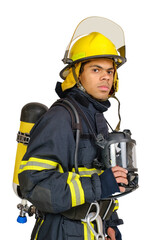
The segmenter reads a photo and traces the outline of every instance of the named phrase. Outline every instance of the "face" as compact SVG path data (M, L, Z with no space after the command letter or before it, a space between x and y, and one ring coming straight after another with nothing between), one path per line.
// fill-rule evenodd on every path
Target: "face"
M85 88L86 92L94 98L100 101L104 101L108 99L109 94L113 84L114 77L114 73L115 71L113 65L113 61L109 59L107 59L103 58L105 59L100 59L92 60L84 65L84 69L82 73L81 74L80 73L79 80L84 88Z

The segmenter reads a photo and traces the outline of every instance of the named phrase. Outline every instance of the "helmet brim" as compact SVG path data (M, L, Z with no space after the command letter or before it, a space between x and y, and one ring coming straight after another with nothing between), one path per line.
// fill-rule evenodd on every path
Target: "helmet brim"
M105 58L114 60L116 67L117 68L118 68L124 64L127 60L126 58L121 56L115 55L95 55L97 56L92 56L83 58L73 61L70 59L68 59L67 63L69 64L64 68L61 70L60 75L61 78L64 79L66 78L69 72L69 69L77 63L82 62L88 61L89 60L101 58Z

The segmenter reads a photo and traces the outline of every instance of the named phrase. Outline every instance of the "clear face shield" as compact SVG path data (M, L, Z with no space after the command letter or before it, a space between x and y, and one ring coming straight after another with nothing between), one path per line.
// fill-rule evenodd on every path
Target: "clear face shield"
M72 37L70 41L68 46L67 46L63 60L64 63L70 64L72 61L73 60L69 59L69 53L72 46L75 41L76 40L81 37L89 34L92 32L98 32L110 39L110 40L115 46L119 54L119 56L125 59L125 41L123 29L117 24L114 22L108 19L101 17L88 17L80 22L76 28Z
M125 130L122 132L113 131L112 133L109 133L108 137L103 143L99 144L98 144L102 149L101 151L102 161L104 165L104 168L111 168L117 166L119 166L128 170L128 176L127 174L128 181L128 185L120 184L122 186L126 188L125 194L126 194L138 188L138 173L137 175L138 170L136 160L136 141L131 138L131 133L129 130ZM121 195L120 193L118 196Z
M118 165L119 166L128 170L129 171L135 170L137 169L136 160L136 146L135 141L132 140L131 142L129 141L121 140L121 142L119 142L111 143L108 147L108 160L106 163L107 167L113 167Z

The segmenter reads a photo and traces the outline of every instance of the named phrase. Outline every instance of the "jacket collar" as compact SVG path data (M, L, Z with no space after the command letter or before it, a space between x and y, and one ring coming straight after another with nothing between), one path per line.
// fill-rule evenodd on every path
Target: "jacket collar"
M109 100L108 100L101 102L96 100L86 93L80 90L76 87L74 87L70 89L63 92L61 88L61 83L59 82L57 82L56 88L56 92L60 98L64 98L65 97L69 94L69 95L74 97L76 101L80 103L83 106L87 108L89 108L90 103L92 103L95 109L102 113L103 112L107 111L110 106L110 104Z

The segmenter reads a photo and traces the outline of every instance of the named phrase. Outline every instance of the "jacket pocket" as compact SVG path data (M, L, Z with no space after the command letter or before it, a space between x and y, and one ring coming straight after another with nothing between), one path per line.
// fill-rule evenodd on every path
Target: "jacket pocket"
M78 158L78 164L81 165L85 166L86 167L91 168L92 166L93 158L94 160L97 156L97 147L91 144L92 143L88 140L84 140L82 141L81 141L79 145Z
M83 226L80 221L73 221L66 218L64 218L63 228L64 232L64 235L67 237L64 239L71 240L81 240L85 239L83 237Z

